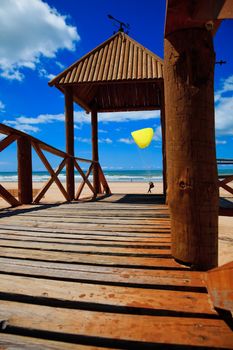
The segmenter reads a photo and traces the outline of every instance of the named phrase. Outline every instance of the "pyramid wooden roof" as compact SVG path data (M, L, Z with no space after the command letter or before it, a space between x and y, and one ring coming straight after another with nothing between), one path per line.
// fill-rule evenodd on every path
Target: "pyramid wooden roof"
M77 61L49 82L49 86L55 86L64 92L66 86L72 86L73 92L74 100L85 109L90 112L94 105L97 110L102 111L134 110L147 109L155 109L159 108L159 97L157 91L163 79L163 60L124 33L118 32L103 43Z

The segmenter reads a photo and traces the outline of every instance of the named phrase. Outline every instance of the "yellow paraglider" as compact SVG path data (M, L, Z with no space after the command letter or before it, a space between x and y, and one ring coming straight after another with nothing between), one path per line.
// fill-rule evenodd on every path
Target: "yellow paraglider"
M152 140L154 132L152 128L143 128L145 129L136 130L138 131L131 132L131 134L136 144L141 148L145 148L149 146Z

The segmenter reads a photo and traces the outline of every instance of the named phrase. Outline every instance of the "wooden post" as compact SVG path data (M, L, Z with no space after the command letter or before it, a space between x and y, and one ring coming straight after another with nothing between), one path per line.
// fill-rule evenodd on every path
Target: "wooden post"
M217 266L218 254L218 201L217 172L215 146L214 109L214 91L213 84L215 57L211 33L204 28L179 30L170 34L165 39L165 99L166 121L166 145L168 189L167 189L171 218L172 244L172 254L176 259L197 269L206 270Z
M163 160L162 158L163 170L163 193L166 197L167 185L167 173L166 154L166 126L165 109L164 90L164 86L162 85L160 92L160 110L161 118L160 116L161 121L161 125L162 143L162 154Z
M17 143L18 147L17 151L18 163L18 196L20 204L27 204L31 203L33 199L32 182L32 165L31 144L29 138L22 136L18 138Z
M66 151L69 155L74 156L74 131L73 100L73 96L72 87L66 87L65 92L65 114L66 136ZM75 197L75 191L74 170L74 162L72 158L67 159L66 172L66 185L67 191L69 198L70 201L74 199Z
M92 132L92 160L95 162L93 168L93 186L96 194L100 193L101 191L99 177L99 169L98 164L99 160L98 149L98 115L96 110L92 110L91 114Z

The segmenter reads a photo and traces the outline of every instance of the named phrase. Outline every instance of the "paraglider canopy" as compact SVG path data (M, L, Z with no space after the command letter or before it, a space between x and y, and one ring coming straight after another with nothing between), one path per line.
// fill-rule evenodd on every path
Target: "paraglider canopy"
M154 132L152 128L145 128L143 129L142 129L131 132L131 134L136 144L141 148L145 148L149 146L152 140Z

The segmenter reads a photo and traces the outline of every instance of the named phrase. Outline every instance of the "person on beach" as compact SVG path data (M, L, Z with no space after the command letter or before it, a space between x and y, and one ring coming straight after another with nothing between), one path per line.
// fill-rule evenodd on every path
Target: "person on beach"
M153 182L149 182L149 188L147 193L151 193L151 189L155 187L154 186Z

